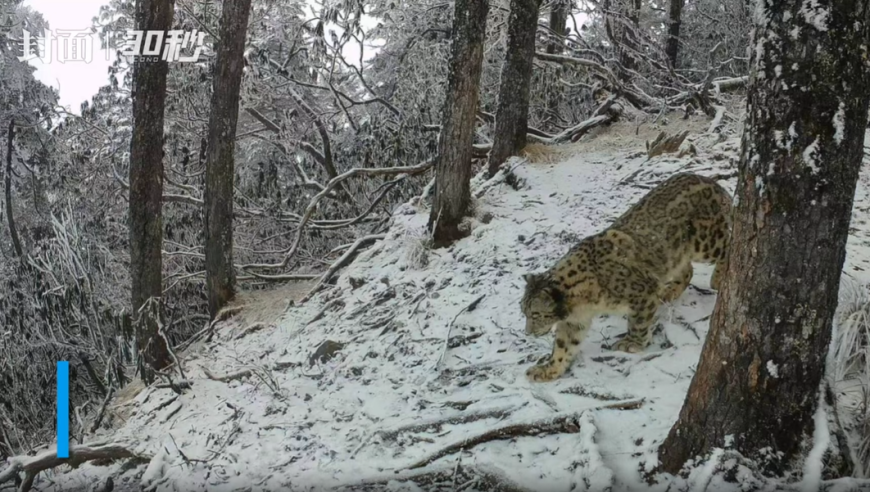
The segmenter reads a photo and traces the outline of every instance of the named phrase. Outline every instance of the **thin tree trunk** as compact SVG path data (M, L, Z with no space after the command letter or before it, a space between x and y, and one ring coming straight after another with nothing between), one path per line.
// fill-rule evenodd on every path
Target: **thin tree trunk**
M439 141L439 155L436 165L436 190L429 221L429 228L437 245L449 244L468 233L460 230L460 223L468 212L471 199L470 190L472 148L479 92L479 83L482 67L488 0L456 0L452 33L453 42L448 80L448 87L442 115L442 128Z
M546 48L547 54L563 54L565 38L567 34L567 21L570 10L572 6L572 0L553 0L549 16L549 28L552 36Z
M488 162L488 173L490 177L496 173L501 165L512 155L516 155L525 146L528 126L529 98L535 48L535 42L540 0L511 0L506 57L501 73L496 120L495 136Z
M634 52L638 49L636 32L639 28L640 11L642 6L641 0L616 0L615 4L610 0L603 0L602 5L606 34L613 45L620 64L618 75L621 80L626 81L630 80L632 71L636 70L636 65Z
M235 136L238 119L241 79L244 66L243 57L251 0L226 0L223 6L210 115L206 174L205 203L206 245L205 249L206 265L206 280L208 295L209 311L212 318L231 300L235 293L235 275L233 263L233 225L234 165Z
M739 453L757 460L768 472L782 474L806 437L810 436L829 344L856 183L861 163L870 89L870 74L861 47L869 43L870 0L822 0L809 15L802 0L787 0L769 3L756 20L752 53L747 125L744 134L728 271L712 317L710 331L681 413L659 452L662 470L676 474L686 461L725 445L727 435Z
M5 174L5 197L7 218L12 242L15 253L19 259L24 259L23 249L16 229L13 212L12 197L12 160L14 132L14 119L12 119L9 125L7 143L7 158Z
M637 35L639 28L640 13L642 6L642 0L628 0L627 15L630 26L623 26L621 32L622 50L621 63L625 69L624 76L624 80L629 80L632 76L628 72L636 70L637 65L635 52L639 50L639 40Z
M165 340L158 332L162 309L149 309L140 316L140 309L152 299L159 300L162 296L162 221L164 114L168 66L165 61L153 62L136 60L133 70L133 131L130 154L130 255L133 317L135 321L138 350L138 369L144 382L149 383L153 380L153 369L162 369L171 363ZM136 30L170 30L173 16L173 0L138 0L136 7Z
M567 36L567 20L573 6L573 0L553 0L551 7L548 26L551 32L551 38L546 48L547 54L562 54L565 47L565 40ZM561 95L560 85L557 79L553 82L555 86L552 90L547 102L547 121L558 120L559 116L559 103ZM559 65L556 69L557 77L565 69Z
M681 24L681 16L683 5L685 0L670 0L669 13L669 17L668 36L666 41L665 52L673 68L677 68L678 64L679 40Z

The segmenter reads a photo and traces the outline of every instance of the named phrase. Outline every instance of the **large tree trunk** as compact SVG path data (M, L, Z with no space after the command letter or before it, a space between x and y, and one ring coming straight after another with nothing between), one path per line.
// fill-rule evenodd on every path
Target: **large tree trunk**
M460 230L460 222L467 215L471 199L470 188L472 147L478 101L488 7L488 0L456 0L452 33L453 41L447 90L442 117L442 125L439 142L439 155L436 165L436 190L429 221L429 227L436 245L446 245L468 234Z
M234 163L235 136L238 119L241 80L244 63L243 57L251 0L225 0L223 7L209 123L209 140L207 154L206 183L205 193L206 279L210 315L213 319L235 294L235 275L233 263L233 225Z
M170 358L165 339L158 332L158 318L163 314L159 307L162 294L162 221L164 114L168 66L166 61L153 62L136 60L133 69L133 131L130 154L130 271L132 283L132 304L139 354L137 366L143 381L149 384L153 379L153 369L161 369L170 364ZM138 0L136 8L136 29L165 31L171 29L173 14L173 0ZM140 310L151 298L157 302L157 309Z
M687 460L725 445L727 436L733 436L733 447L746 456L757 459L769 473L782 473L806 436L810 436L829 344L855 189L862 158L870 85L862 47L867 45L870 22L870 0L820 0L809 14L802 0L768 2L755 21L751 74L746 127L744 134L728 271L712 317L710 331L680 416L660 450L662 470L676 474Z
M501 73L496 120L495 136L488 162L488 173L492 177L509 156L516 155L526 144L526 137L528 126L529 98L535 48L535 42L540 0L511 0L506 57Z
M683 5L685 0L670 0L669 11L669 17L668 36L666 41L665 52L673 68L677 68L678 64L679 40L681 24L681 16Z

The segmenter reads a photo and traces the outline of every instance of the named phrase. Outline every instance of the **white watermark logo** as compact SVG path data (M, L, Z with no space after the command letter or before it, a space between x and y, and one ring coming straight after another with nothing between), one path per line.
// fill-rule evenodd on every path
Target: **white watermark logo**
M106 41L106 46L114 46L114 40L121 37L124 41L119 53L132 61L154 62L161 61L187 63L198 61L205 43L205 33L197 30L192 31L172 30L167 31L147 30L129 30L122 37L115 33L108 33L101 35ZM32 34L29 30L24 30L21 42L21 54L18 59L25 62L37 59L47 64L55 61L59 63L75 62L89 63L93 60L94 48L98 41L98 35L88 30L62 30L45 30L41 36ZM110 61L110 50L106 50L106 59Z

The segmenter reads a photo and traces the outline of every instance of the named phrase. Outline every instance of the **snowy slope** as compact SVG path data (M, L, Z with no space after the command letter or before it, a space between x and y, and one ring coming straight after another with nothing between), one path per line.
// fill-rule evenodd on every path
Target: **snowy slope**
M213 343L184 359L185 375L194 385L180 396L169 389L146 389L126 405L124 425L91 438L126 443L137 452L153 457L148 465L122 471L121 463L103 467L89 465L52 475L53 484L41 482L44 489L92 486L113 472L117 491L144 485L152 490L320 490L343 486L356 491L364 481L377 491L390 479L390 490L433 490L434 484L399 482L411 474L440 469L446 490L493 490L492 482L473 478L490 477L526 490L666 490L668 483L647 484L640 473L656 465L656 450L677 417L702 347L715 297L691 288L672 305L659 309L661 330L644 354L626 354L601 348L626 330L623 318L598 318L571 371L554 383L534 384L525 380L524 370L551 350L552 337L536 339L525 336L519 304L523 273L543 270L581 238L601 230L653 185L679 169L711 175L733 173L740 140L695 134L698 157L661 156L648 162L639 142L619 149L598 145L556 165L515 161L519 190L499 180L473 184L480 193L472 236L445 250L422 250L428 211L410 204L399 207L387 238L359 256L332 287L301 306L289 308L273 326L239 338L240 325L232 319L221 325ZM497 427L574 414L581 414L574 432L496 440L447 455L416 471L407 468L436 451ZM866 280L870 271L867 224L856 218L846 271ZM715 464L697 467L680 489L705 490ZM330 361L314 362L309 358L326 339L343 345ZM856 215L868 211L867 174L859 185ZM696 266L693 285L708 289L712 267ZM248 369L252 375L226 382L208 379L205 370L218 377ZM735 179L721 182L732 193Z

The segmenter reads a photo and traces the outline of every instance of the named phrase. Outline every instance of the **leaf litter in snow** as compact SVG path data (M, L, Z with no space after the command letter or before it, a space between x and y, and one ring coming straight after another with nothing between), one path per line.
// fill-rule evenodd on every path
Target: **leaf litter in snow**
M514 163L519 190L501 181L476 181L478 216L488 215L487 223L475 222L472 235L449 248L420 251L418 241L429 217L426 210L406 204L398 209L386 238L361 254L332 285L301 306L289 307L275 323L238 339L231 320L220 327L214 341L184 360L192 388L177 396L171 389L148 388L137 395L124 422L110 437L129 444L134 453L155 457L147 468L98 467L86 464L71 472L55 473L45 491L73 483L98 483L111 472L119 489L147 484L155 490L322 490L339 487L355 490L666 490L669 483L648 484L642 475L657 466L657 450L678 415L701 350L716 296L691 288L662 311L652 345L640 355L603 349L626 330L625 320L607 316L596 320L573 367L559 380L539 385L527 382L524 371L551 350L551 339L526 337L519 305L523 273L544 270L581 238L601 230L659 181L680 170L723 176L733 172L740 140L732 138L702 145L699 156L680 158L665 156L648 161L642 153L603 150L583 153L556 165ZM721 454L709 468L700 463L684 486L693 488L712 481L736 491L740 486L709 478L710 467L729 466ZM713 268L699 264L692 284L706 289ZM847 266L868 259L851 237ZM334 343L328 357L311 357L327 341ZM855 206L867 203L862 177ZM734 178L721 182L733 194Z

